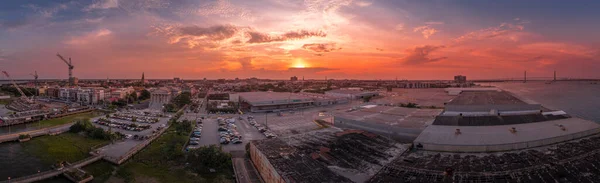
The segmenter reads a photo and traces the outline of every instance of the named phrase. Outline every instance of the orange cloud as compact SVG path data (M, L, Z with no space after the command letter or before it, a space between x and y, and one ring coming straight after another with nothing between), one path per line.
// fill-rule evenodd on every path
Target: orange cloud
M433 28L428 25L424 26L422 26L414 28L413 31L414 32L420 32L423 36L425 39L429 39L429 37L440 31Z

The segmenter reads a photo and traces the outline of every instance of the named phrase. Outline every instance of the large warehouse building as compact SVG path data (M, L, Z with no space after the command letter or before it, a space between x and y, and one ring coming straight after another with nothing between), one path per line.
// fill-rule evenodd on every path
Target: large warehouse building
M376 183L399 182L598 182L600 175L600 127L597 123L577 118L571 117L562 111L547 109L538 104L521 99L501 90L492 89L477 91L457 91L458 97L446 103L446 110L403 108L390 106L370 105L334 113L334 127L270 139L252 141L249 146L250 157L258 172L265 182L357 182ZM417 134L419 130L423 130L411 144L396 144L390 137L409 134Z
M244 111L255 112L275 112L280 111L306 108L315 106L319 106L339 104L348 103L348 99L340 97L336 97L319 94L307 93L295 93L273 92L245 92L239 94L240 109Z
M575 139L599 133L600 127L597 123L578 118L571 117L562 111L555 111L543 108L540 104L533 104L527 103L503 91L463 91L454 99L446 105L445 111L436 118L432 125L428 126L417 138L413 143L417 148L434 151L465 152L476 152L507 151L542 146Z
M372 91L350 90L352 89L341 89L337 90L333 90L325 92L325 95L337 97L341 97L351 99L361 99L367 97L372 97L377 96L380 94L378 92Z

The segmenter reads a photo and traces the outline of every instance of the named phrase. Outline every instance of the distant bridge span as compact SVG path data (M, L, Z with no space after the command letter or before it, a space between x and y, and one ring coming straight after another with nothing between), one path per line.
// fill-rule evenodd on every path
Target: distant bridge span
M600 79L596 78L556 78L556 80L552 77L527 77L527 81L584 81L596 82L600 82ZM523 82L524 80L522 77L520 78L504 78L484 79L479 79L471 80L469 81L476 82Z

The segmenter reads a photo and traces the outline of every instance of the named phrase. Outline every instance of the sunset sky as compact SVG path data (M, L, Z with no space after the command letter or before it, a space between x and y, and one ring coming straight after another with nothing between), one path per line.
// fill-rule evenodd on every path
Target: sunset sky
M491 1L477 0L466 1L336 0L97 0L90 1L48 0L2 0L0 7L0 70L6 70L15 78L31 78L30 73L37 71L41 78L67 78L67 67L55 54L71 57L75 66L74 76L84 79L93 78L140 78L143 71L151 79L180 77L186 79L247 78L251 77L284 79L294 75L311 79L335 78L340 79L449 79L458 74L466 75L469 79L522 77L524 69L531 76L551 76L555 69L560 77L600 78L600 1L560 1L538 0Z

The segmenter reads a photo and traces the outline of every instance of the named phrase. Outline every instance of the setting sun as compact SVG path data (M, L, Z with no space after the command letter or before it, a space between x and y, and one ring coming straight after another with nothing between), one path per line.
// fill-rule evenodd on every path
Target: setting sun
M294 68L305 68L309 66L301 59L296 59L295 63L291 66Z

